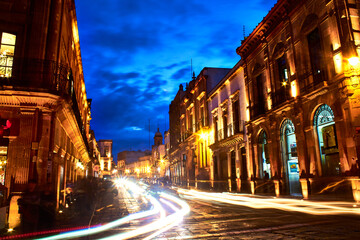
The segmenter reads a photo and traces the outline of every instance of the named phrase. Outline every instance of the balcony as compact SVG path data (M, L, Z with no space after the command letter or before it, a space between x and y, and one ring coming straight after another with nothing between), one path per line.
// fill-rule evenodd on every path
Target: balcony
M70 96L71 94L70 80L71 70L68 66L58 64L54 61L34 59L30 59L14 58L14 64L12 68L12 72L11 77L0 77L0 85L3 89L6 86L11 86L15 90L19 90L39 92L45 92L50 93L61 96Z
M290 95L289 90L287 87L282 86L281 89L279 89L273 93L271 93L272 105L273 108L285 102L290 99Z
M305 73L305 74L299 76L300 89L300 93L302 94L306 94L316 90L321 83L323 86L326 79L326 76L325 71L321 71L316 74L309 73Z
M206 126L206 119L205 118L201 118L197 123L197 130L199 130L204 127Z
M191 136L193 132L189 130L185 131L187 132L181 134L180 141L180 142L184 142L187 138Z
M251 120L252 120L258 117L263 114L265 114L266 110L265 112L265 102L255 102L250 108L250 116Z
M76 96L74 90L74 82L71 69L68 66L59 64L54 61L35 59L15 58L11 73L6 77L0 77L0 90L5 89L9 89L18 91L35 92L41 92L53 94L64 98L70 101L80 131L88 152L90 152L89 144L87 140L85 127L83 124Z
M244 133L245 131L245 121L241 120L242 121L238 121L228 124L226 128L220 129L217 131L215 139L215 142L220 141L240 133Z
M233 123L234 129L234 135L240 133L244 133L245 131L245 121L243 120L239 120L241 121L236 121Z

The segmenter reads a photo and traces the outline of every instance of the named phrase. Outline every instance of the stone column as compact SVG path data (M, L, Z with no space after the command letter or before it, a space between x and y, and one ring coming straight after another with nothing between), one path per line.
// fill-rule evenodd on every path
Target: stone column
M231 175L231 152L229 151L225 154L227 154L227 163L228 177L227 175L228 183L228 187L230 193L232 190Z
M236 174L236 178L237 192L240 192L241 190L241 184L240 173L241 169L240 164L240 156L239 158L240 153L241 153L239 148L239 144L236 144L235 147L235 162Z

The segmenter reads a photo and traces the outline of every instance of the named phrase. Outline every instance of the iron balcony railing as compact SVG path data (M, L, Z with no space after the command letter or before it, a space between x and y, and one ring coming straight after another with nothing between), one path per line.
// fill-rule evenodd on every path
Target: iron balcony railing
M227 138L239 133L244 133L245 131L245 121L243 120L239 121L236 121L227 125L227 127L222 129L217 130L215 137L215 142L220 141Z
M196 125L197 131L201 129L206 126L206 119L205 118L201 118L197 123Z
M308 72L299 76L300 93L302 94L306 94L311 92L317 89L317 85L324 82L326 80L326 76L325 71L319 71L318 73L314 74Z
M282 86L281 89L279 89L273 93L271 93L272 105L272 107L275 107L288 100L291 99L289 89L290 88Z
M57 62L48 60L21 58L14 58L11 74L9 77L0 77L0 89L3 89L8 86L11 86L13 90L39 92L45 92L60 96L71 101L75 117L80 131L88 152L90 153L89 145L87 140L85 127L82 120L75 92L74 91L74 83L71 68L66 65L58 64Z
M265 114L266 110L265 109L265 101L257 101L259 102L254 102L252 106L250 108L250 118L253 119L254 119L263 114Z

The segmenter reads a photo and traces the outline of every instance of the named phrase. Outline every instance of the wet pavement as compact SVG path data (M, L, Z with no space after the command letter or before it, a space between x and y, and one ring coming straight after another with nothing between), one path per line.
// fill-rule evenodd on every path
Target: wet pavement
M225 203L216 203L204 200L198 200L183 196L191 207L191 213L183 220L182 224L158 236L157 239L360 239L360 216L356 216L350 215L346 216L338 215L328 215L322 216L270 209L255 209L242 206L236 206Z

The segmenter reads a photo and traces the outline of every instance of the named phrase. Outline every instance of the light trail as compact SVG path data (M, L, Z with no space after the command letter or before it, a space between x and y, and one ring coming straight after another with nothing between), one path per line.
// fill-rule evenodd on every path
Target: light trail
M182 212L178 212L179 216L172 216L175 220L170 224L165 227L162 228L157 231L144 239L145 240L149 240L170 229L181 222L182 221L184 216L188 214L190 212L190 208L188 204L185 202L181 200L179 200L183 202L182 203L178 203L182 205ZM171 203L162 199L160 199L160 201L163 200L162 202L163 202L173 209L173 210L178 211L179 209ZM173 197L170 195L166 196L164 197L171 197ZM173 201L175 200L174 198Z
M159 214L161 211L161 207L157 200L150 196L149 195L150 200L153 204L154 208L152 210L141 212L135 213L114 221L101 226L88 229L84 229L82 230L63 233L53 236L46 237L42 238L37 238L40 240L49 240L66 239L79 237L92 235L97 234L115 227L120 226L126 223L136 220Z
M131 193L135 198L140 196L149 200L153 207L153 209L146 211L134 213L122 218L101 226L58 234L53 236L37 238L43 240L51 240L75 238L88 236L101 233L115 227L117 227L129 222L150 217L152 217L156 220L150 223L130 231L114 235L102 239L126 239L150 233L153 233L145 239L151 239L181 222L184 216L190 212L190 208L186 202L178 198L165 193L161 193L160 201L169 207L173 213L167 216L166 211L158 200L152 196L147 194L143 188L129 181L124 179L116 181L117 185L121 185L122 189L126 189L126 192L131 191Z
M179 193L198 199L203 200L208 200L244 206L258 209L267 208L275 208L280 210L301 212L316 215L325 215L348 214L353 214L360 215L360 208L354 208L353 203L339 202L334 201L330 202L318 202L306 200L291 199L279 198L265 198L246 196L240 194L222 193L215 193L203 192L192 190L178 189Z
M171 228L182 221L183 217L190 212L190 208L188 204L184 201L178 198L165 193L161 193L161 197L162 197L180 206L180 210L179 210L172 214L165 217L166 218L161 218L153 222L143 226L131 231L110 236L111 237L102 238L102 240L125 239L132 238L138 236L143 235L147 233L154 232L154 233L144 239L150 239ZM170 204L169 207L173 207Z

